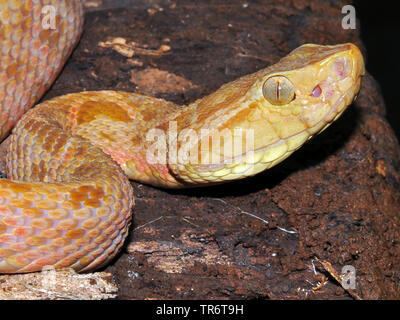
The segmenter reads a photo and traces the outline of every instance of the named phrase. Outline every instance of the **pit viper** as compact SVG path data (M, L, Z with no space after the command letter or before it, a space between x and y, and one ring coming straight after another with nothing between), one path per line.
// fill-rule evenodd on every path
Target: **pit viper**
M11 132L6 159L6 172L8 179L0 179L0 273L18 273L39 271L46 267L71 267L78 271L89 271L103 266L118 253L128 233L134 202L133 191L129 179L159 187L178 188L215 184L252 176L279 163L338 118L357 96L364 71L364 61L359 49L352 43L333 45L305 44L294 50L275 64L226 84L213 93L186 106L179 106L171 102L140 94L117 91L102 91L73 93L47 100L30 109L50 86L77 43L83 27L83 5L77 0L10 0L0 2L0 97L1 105L0 134L2 140Z

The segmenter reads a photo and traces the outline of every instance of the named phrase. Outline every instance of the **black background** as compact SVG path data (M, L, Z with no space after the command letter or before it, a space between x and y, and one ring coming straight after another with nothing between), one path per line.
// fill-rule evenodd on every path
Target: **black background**
M380 84L387 110L387 117L399 140L400 140L400 47L399 43L400 39L400 1L375 1L360 0L352 2L356 9L357 18L360 19L361 35L363 42L367 49L366 68Z

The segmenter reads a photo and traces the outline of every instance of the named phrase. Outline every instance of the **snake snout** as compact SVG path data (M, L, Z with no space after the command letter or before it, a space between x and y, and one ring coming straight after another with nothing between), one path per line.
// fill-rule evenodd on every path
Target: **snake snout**
M364 61L363 56L360 50L356 45L349 43L344 46L344 50L339 53L335 58L331 65L332 69L332 76L336 81L338 85L338 89L344 94L354 97L358 92L360 88L360 79L365 73L365 65Z

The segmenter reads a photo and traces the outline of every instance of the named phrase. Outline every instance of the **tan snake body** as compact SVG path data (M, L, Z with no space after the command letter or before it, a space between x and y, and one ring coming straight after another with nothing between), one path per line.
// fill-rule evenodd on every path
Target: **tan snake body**
M7 179L0 180L0 273L32 272L51 266L58 268L71 267L78 271L92 270L105 264L117 254L127 235L130 224L134 198L129 178L159 187L178 188L219 183L254 175L279 163L339 117L358 93L364 69L363 58L358 48L352 44L329 46L303 45L274 65L226 84L212 94L183 107L164 100L132 93L111 91L84 92L60 96L44 102L28 111L54 80L76 43L82 28L82 8L79 1L54 1L56 12L56 29L43 29L43 7L53 1L38 0L13 0L0 3L0 38L1 42L0 65L1 137L5 138L13 126L7 157Z

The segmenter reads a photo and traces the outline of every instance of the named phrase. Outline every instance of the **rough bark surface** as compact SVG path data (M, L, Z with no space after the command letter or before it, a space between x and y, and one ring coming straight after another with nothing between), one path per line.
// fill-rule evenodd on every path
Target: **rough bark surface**
M25 274L9 275L4 275L0 276L0 300L98 300L115 298L117 296L118 288L112 281L112 275L104 272L100 272L85 274L77 274L73 269L64 269L58 270L50 269L41 272Z
M385 117L385 106L376 82L368 73L364 78L359 97L338 121L280 165L253 178L213 187L189 190L161 190L133 182L136 198L134 221L126 247L118 257L105 271L112 273L119 287L119 299L216 299L247 299L256 298L289 299L375 299L400 298L400 214L400 147ZM86 2L86 23L82 40L63 72L44 99L63 94L85 90L115 89L150 94L180 103L188 103L213 91L224 83L272 64L293 49L304 43L334 44L352 42L363 48L358 30L344 30L341 26L343 1L228 1L99 0ZM340 282L342 266L354 266L356 273L356 289L344 289Z

